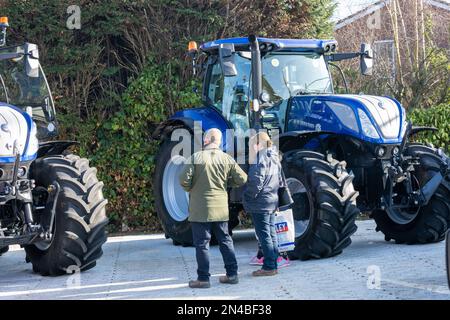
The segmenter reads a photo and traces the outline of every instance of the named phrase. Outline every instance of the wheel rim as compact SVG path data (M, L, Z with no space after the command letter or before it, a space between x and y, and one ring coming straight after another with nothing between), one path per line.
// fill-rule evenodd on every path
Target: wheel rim
M403 210L396 208L389 208L387 209L387 213L391 220L398 224L403 225L407 224L411 222L418 216L420 210L420 206L416 208L409 209L407 210Z
M188 212L189 200L188 193L185 192L179 183L179 177L184 165L184 156L176 155L171 157L164 170L162 182L162 187L164 203L167 211L172 219L179 222L186 220L189 214Z
M55 232L52 233L53 236L48 240L41 240L37 242L34 243L35 247L42 251L46 251L51 245L53 241Z
M311 198L306 188L303 183L299 180L292 177L286 178L287 185L289 189L294 200L293 212L295 232L295 237L298 238L303 236L309 228L311 219Z
M416 207L401 208L393 207L387 208L386 211L391 220L398 224L403 225L407 224L413 221L418 216L420 209L419 205ZM420 183L414 175L411 175L414 190L419 192L420 188ZM402 200L402 195L405 192L401 189L397 191L399 195L393 198L395 204L401 204Z

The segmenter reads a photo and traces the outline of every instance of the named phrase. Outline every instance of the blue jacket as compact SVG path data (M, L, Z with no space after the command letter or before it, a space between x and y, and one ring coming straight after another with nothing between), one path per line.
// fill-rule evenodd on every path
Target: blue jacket
M280 159L276 148L271 147L262 150L258 153L256 163L249 166L248 177L247 183L243 195L243 204L246 212L257 212L274 213L278 207L278 189L283 185L283 181L281 173L281 168Z

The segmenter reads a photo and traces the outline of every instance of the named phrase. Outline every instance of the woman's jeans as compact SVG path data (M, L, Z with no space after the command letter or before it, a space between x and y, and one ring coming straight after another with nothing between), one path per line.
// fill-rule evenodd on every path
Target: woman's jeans
M263 270L277 270L277 259L279 255L278 250L277 237L274 223L275 219L275 213L255 212L251 212L255 229L256 234L262 249L264 256Z

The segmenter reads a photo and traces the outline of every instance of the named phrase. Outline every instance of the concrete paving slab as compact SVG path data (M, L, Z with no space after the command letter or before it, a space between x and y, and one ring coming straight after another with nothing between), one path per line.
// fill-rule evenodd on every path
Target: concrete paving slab
M175 246L162 235L147 235L110 237L104 247L104 255L99 261L96 267L84 273L59 277L43 277L32 272L30 264L25 263L23 250L15 246L6 254L0 257L0 299L165 299L369 299L429 299L450 300L450 292L447 286L444 243L412 246L385 242L382 233L375 233L375 223L370 221L358 221L358 231L352 238L353 243L339 256L327 259L304 261L292 261L291 266L280 270L278 276L266 278L253 278L250 273L257 268L247 264L256 251L256 241L252 230L237 231L233 237L240 270L240 283L236 285L221 285L217 278L224 273L222 258L217 246L211 247L211 260L212 288L191 290L187 285L188 281L196 278L195 249Z

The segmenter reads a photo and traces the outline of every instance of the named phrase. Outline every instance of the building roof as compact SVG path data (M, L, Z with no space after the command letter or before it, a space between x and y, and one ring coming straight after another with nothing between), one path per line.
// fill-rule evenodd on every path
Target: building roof
M337 44L336 40L303 39L285 39L263 38L257 37L259 44L273 45L277 49L304 49L313 51L324 52L330 50L334 50ZM247 37L242 37L238 38L233 38L221 39L208 42L201 45L200 48L203 51L208 52L217 50L221 44L234 44L237 49L244 47L247 49L250 43Z
M341 29L341 28L354 22L377 11L385 6L391 1L389 0L382 0L372 4L361 10L347 17L336 22L335 31ZM444 0L425 0L424 3L445 10L450 11L450 3Z

